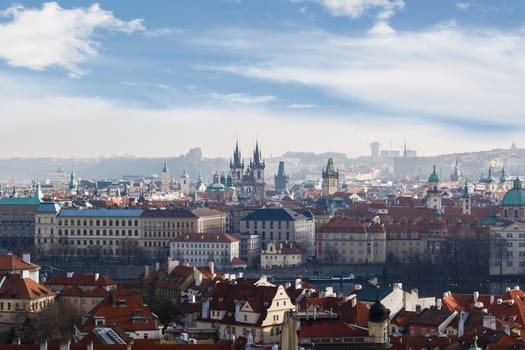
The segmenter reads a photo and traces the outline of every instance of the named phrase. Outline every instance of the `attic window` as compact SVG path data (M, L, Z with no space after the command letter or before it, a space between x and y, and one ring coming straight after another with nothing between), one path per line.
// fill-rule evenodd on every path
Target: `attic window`
M118 300L118 306L121 307L126 307L127 305L127 300L123 299L119 299L121 300Z
M139 316L133 316L132 321L132 323L136 324L137 323L146 323L148 322L148 318L147 317Z
M103 326L105 322L105 320L103 316L95 316L95 325L98 326Z

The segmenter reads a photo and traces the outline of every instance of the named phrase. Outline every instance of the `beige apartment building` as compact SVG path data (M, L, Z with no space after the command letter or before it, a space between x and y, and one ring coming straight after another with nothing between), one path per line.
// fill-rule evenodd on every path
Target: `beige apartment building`
M170 243L170 256L183 263L188 263L191 265L204 265L214 261L214 265L220 268L229 268L233 258L239 258L239 240L231 235L223 233L191 233L183 234L173 239Z
M37 252L42 255L81 256L102 258L142 256L147 258L166 257L169 252L169 241L184 233L223 232L226 224L226 215L216 210L204 209L146 209L60 209L55 205L47 203L41 205L37 210L35 216L35 247Z
M325 263L340 264L386 263L386 234L384 228L379 225L374 225L367 227L359 222L342 217L335 217L324 226L320 230L317 234L316 245L316 253L317 259Z

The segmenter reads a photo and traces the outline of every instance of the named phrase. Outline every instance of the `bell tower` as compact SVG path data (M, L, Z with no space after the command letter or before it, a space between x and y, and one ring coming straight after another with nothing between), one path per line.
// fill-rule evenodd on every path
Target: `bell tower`
M326 168L322 173L322 186L323 196L327 196L337 192L339 183L339 174L334 165L333 158L329 158Z
M233 185L237 187L242 185L244 168L244 163L242 160L241 153L239 149L238 142L237 140L236 143L235 149L233 153L233 157L230 161L230 168L232 176L233 181Z

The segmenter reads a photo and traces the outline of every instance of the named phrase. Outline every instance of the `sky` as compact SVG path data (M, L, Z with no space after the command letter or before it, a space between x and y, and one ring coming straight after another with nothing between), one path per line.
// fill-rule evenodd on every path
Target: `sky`
M342 152L351 157L370 155L370 142L379 141L382 150L401 150L405 144L422 156L510 147L514 141L519 148L524 147L525 75L525 2L521 0L496 1L400 0L156 0L54 1L0 1L0 157L104 157L125 155L163 157L182 155L193 147L201 147L205 157L231 157L237 139L243 155L250 155L258 139L264 158L279 156L288 151L321 152Z

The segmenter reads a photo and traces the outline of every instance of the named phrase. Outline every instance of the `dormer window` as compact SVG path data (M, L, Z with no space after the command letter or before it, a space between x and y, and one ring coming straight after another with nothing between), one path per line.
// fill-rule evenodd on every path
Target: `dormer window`
M95 325L98 326L103 326L105 324L105 320L103 316L95 316Z

